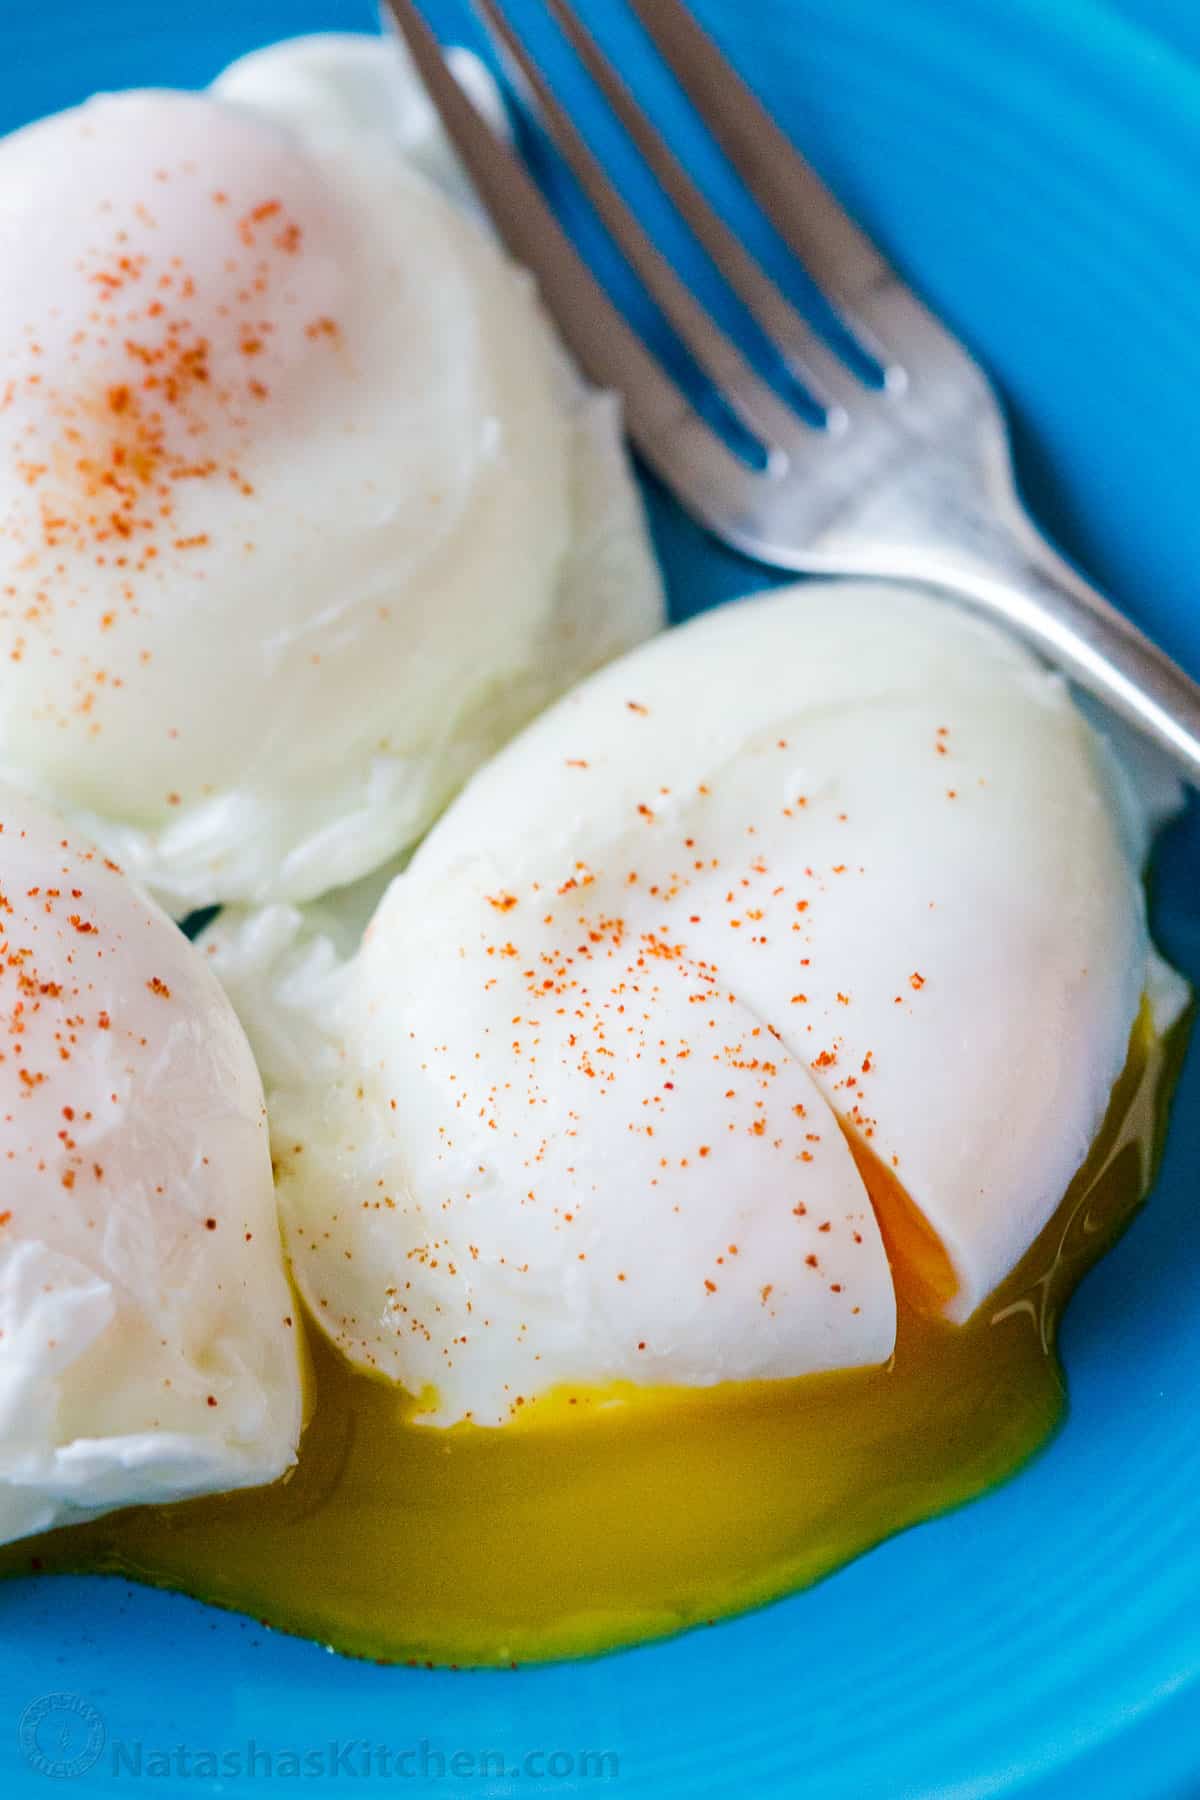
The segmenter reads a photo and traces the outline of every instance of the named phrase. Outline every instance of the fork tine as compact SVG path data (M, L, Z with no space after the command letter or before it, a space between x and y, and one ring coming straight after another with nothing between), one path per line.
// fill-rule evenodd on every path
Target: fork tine
M752 433L769 448L786 455L813 437L813 431L770 387L685 286L614 186L506 16L498 0L474 0L475 7L535 96L544 126L580 183L610 235L679 336L714 382L723 398Z
M864 402L864 387L820 338L712 206L636 99L568 0L546 0L551 12L643 157L664 192L677 208L713 263L749 309L790 369L827 412Z
M613 305L576 252L512 149L498 140L445 65L439 44L411 0L386 0L424 84L493 221L514 258L535 273L544 302L580 366L596 386L623 394L628 432L649 465L708 522L725 519L732 507L750 509L759 481L703 421Z
M776 228L822 288L846 329L879 358L891 380L903 379L889 365L889 355L858 315L868 309L873 290L898 278L878 249L852 221L713 41L680 0L631 0L634 10L729 159Z

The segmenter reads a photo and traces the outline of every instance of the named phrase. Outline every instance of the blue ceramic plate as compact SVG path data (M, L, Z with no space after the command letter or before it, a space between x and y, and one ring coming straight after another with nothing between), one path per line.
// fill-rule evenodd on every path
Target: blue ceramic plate
M185 1600L94 1579L12 1583L0 1590L0 1792L20 1800L55 1789L22 1750L22 1734L60 1745L72 1795L119 1791L240 1797L301 1783L333 1796L380 1786L447 1796L798 1794L821 1800L1009 1795L1127 1800L1200 1795L1200 1241L1195 1215L1200 1157L1200 1058L1193 1054L1181 1088L1161 1182L1147 1210L1081 1290L1065 1324L1072 1411L1062 1432L1021 1476L980 1502L892 1541L810 1592L729 1625L594 1662L499 1674L426 1673L353 1663ZM787 126L902 267L989 363L1011 403L1022 476L1031 502L1064 547L1195 671L1200 672L1198 397L1200 393L1200 34L1190 0L695 0ZM330 26L372 28L368 0L215 0L184 8L150 0L5 2L0 123L6 129L104 86L204 83L232 56L273 37ZM1200 821L1196 807L1162 847L1155 884L1156 932L1171 959L1200 979ZM655 493L654 519L678 615L763 582L763 574L712 547ZM619 0L593 0L586 10L705 170L707 154ZM360 1742L393 1748L396 1774L363 1776ZM435 9L453 36L469 26L448 4ZM513 1L524 20L541 12L540 0ZM316 1755L299 1777L287 1753Z

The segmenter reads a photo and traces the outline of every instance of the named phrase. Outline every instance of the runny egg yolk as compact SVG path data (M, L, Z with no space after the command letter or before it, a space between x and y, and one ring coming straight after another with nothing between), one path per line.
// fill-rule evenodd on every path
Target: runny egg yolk
M1157 1038L1144 1005L1102 1129L1055 1216L1012 1274L963 1327L933 1314L949 1271L940 1249L873 1157L854 1146L883 1222L901 1299L896 1353L888 1367L704 1389L559 1390L526 1406L511 1425L495 1430L462 1423L444 1431L413 1423L416 1403L383 1379L356 1371L314 1330L315 1409L294 1472L269 1488L174 1505L138 1508L5 1550L0 1569L109 1572L188 1592L354 1654L398 1661L490 1665L602 1651L724 1616L808 1585L893 1532L972 1497L1012 1472L1045 1441L1064 1412L1064 1380L1053 1348L1058 1321L1071 1289L1127 1222L1149 1186L1183 1032Z

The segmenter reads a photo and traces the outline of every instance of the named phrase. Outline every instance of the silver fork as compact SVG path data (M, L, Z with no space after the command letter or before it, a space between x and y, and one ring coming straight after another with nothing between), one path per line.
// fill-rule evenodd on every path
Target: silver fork
M680 0L630 0L640 19L747 187L819 286L842 327L882 369L882 386L871 385L806 321L713 209L566 0L545 0L660 184L715 265L824 413L823 424L803 419L758 373L673 271L605 173L496 0L474 2L618 247L716 389L766 451L765 467L753 470L709 427L607 297L569 241L515 152L499 141L447 69L440 47L411 0L387 0L432 98L508 249L537 276L542 298L579 363L594 382L622 393L629 433L643 458L689 512L718 538L761 562L803 573L881 578L930 585L999 618L1171 756L1184 777L1200 786L1200 687L1057 554L1027 517L1016 491L1004 418L988 379L959 343L919 301L848 217Z

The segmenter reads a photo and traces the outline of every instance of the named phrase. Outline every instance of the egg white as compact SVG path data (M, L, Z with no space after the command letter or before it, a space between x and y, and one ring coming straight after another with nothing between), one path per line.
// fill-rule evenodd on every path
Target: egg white
M294 1462L302 1417L301 1332L279 1242L262 1087L243 1033L211 970L168 918L109 861L24 796L0 787L0 1161L5 1169L0 1234L0 1542L138 1502L170 1500L270 1481Z
M0 584L0 764L6 778L61 807L176 913L218 900L306 899L361 875L412 843L474 766L572 679L652 632L662 620L659 581L620 441L616 402L585 390L568 366L530 287L482 227L400 49L371 39L288 44L233 68L208 96L151 91L105 96L0 141Z
M1098 1129L1145 990L1165 1028L1185 991L1149 948L1139 867L1165 788L1149 803L1075 709L1061 680L996 631L922 594L858 584L811 584L719 610L656 640L583 683L477 774L386 892L359 952L346 956L355 931L284 907L218 921L206 945L248 1027L266 1077L287 1250L314 1315L348 1355L431 1397L428 1418L503 1423L516 1404L564 1381L712 1382L883 1362L893 1347L895 1300L879 1231L838 1122L894 1176L941 1241L957 1284L946 1314L963 1321L1012 1268L1054 1211Z

